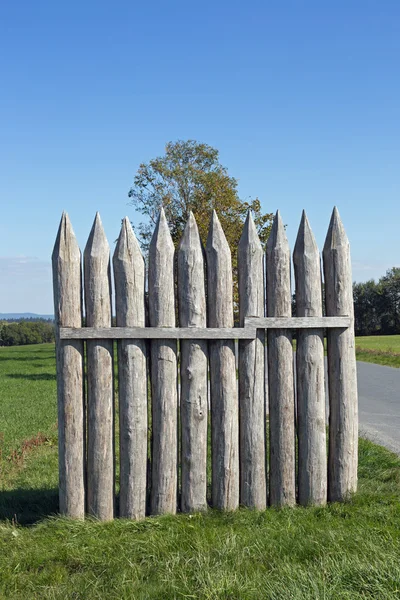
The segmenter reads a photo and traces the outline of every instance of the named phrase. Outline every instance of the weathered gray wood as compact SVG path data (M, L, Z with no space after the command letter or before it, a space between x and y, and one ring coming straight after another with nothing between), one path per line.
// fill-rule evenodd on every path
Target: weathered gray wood
M208 347L206 339L182 340L181 347L181 394L180 398L181 422L181 463L182 467L181 486L181 506L183 512L199 511L207 508L206 492L207 484L206 470L207 462L208 366ZM178 251L178 280L179 322L184 327L206 328L205 269L202 246L196 222L191 211Z
M277 318L273 317L258 318L252 317L245 317L245 328L249 328L280 329L304 329L327 328L337 328L341 329L351 326L351 317L290 317L286 318L282 317Z
M119 415L120 427L120 494L119 511L121 517L139 519L145 517L146 503L147 444L147 386L146 341L138 339L118 340ZM140 248L128 218L124 218L113 258L116 301L116 321L118 327L145 327L145 264Z
M328 498L331 501L341 501L346 499L350 493L356 491L357 485L358 441L358 406L355 349L354 329L353 325L345 330L329 330L328 335L328 373L330 409L329 416ZM323 252L326 305L327 315L350 315L353 321L354 317L350 249L348 240L336 206L332 215Z
M290 330L284 329L268 330L267 336L268 342L269 421L270 439L270 471L269 475L270 491L270 504L275 506L292 505L296 502L295 487L295 439L293 361L292 334ZM267 243L266 258L267 300L267 312L268 316L280 317L291 316L290 257L290 253L284 226L278 210L274 219L272 230Z
M210 361L211 419L212 431L212 498L213 506L219 509L233 510L237 508L239 503L238 409L238 396L236 376L234 341L211 341L209 345ZM208 284L208 304L209 326L214 327L233 327L232 275L231 253L216 212L213 210L206 247Z
M175 340L152 340L151 346L152 427L153 442L152 447L152 471L151 514L175 513L177 505L177 406L177 345ZM149 308L150 326L155 327L175 327L174 271L174 247L163 209L162 209L149 247Z
M81 255L68 215L63 212L52 256L54 304L56 331L57 385L58 409L59 486L59 505L60 513L73 518L83 518L85 510L85 417L84 394L84 373L83 362L84 352L83 341L65 341L60 339L59 332L61 326L82 327L82 288Z
M158 328L154 327L138 328L121 328L117 327L107 328L92 328L86 327L81 330L70 328L60 328L60 339L129 339L133 338L140 339L253 339L257 336L255 327L237 328L170 328L164 327Z
M298 442L298 497L300 505L322 505L326 503L327 495L326 417L325 412L324 357L323 329L311 329L298 331L296 358L297 376L296 380L297 394ZM322 288L320 254L304 210L303 213L293 255L296 286L296 305L297 315L301 317L322 317Z
M113 342L109 340L87 341L88 403L88 446L87 469L88 475L87 488L89 513L101 520L111 520L114 515L114 408L113 385ZM104 232L99 214L97 213L84 253L85 304L87 325L91 327L111 327L111 290L109 246Z
M91 327L75 328L61 327L59 333L61 339L191 339L245 339L256 339L256 328L267 329L304 329L327 328L345 328L351 325L351 317L293 317L287 318L259 317L245 317L245 327L225 328L163 328L150 327L142 328L136 327L89 328Z
M265 434L266 423L264 379L264 356L265 330L259 329L255 340L239 341L239 405L240 427L240 504L261 510L266 508L267 497L266 479ZM241 327L245 324L245 316L255 316L264 317L264 293L263 250L250 212L249 210L238 247L239 314Z

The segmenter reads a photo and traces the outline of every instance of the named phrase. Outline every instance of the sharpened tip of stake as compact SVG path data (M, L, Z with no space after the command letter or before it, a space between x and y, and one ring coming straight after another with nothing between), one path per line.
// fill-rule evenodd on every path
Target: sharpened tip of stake
M284 226L279 210L277 210L274 219L272 226L271 232L267 242L267 251L270 251L274 249L278 246L288 249L288 242Z
M91 231L85 248L84 255L87 256L93 255L91 256L109 255L109 247L107 239L104 230L99 212L97 212L95 217Z
M185 228L184 233L185 235L186 230L190 231L191 230L196 231L198 234L198 228L196 220L192 211L190 211L189 214L187 222Z
M159 226L166 227L169 231L169 228L165 213L164 207L162 206L161 206L159 215L157 223Z
M54 246L52 254L52 260L56 260L59 256L63 255L67 256L67 252L69 252L72 258L80 256L80 250L67 212L63 211L60 222Z
M252 215L251 210L249 209L246 215L245 223L244 224L244 229L245 227L249 228L252 225L254 225L254 221Z
M94 221L93 223L91 232L92 232L98 233L103 232L104 235L104 232L101 217L99 212L97 211L95 215Z
M250 244L258 246L260 248L262 248L261 244L255 224L250 209L247 214L238 246L238 250L240 250L245 246Z
M124 238L135 237L131 223L128 217L126 215L122 221L119 239L123 236Z
M294 260L303 258L305 253L310 254L311 252L315 253L319 255L318 247L313 233L305 211L303 210L293 253Z
M274 221L274 224L276 221L276 227L278 232L280 231L284 233L285 232L284 225L282 219L281 214L279 210L277 210Z
M197 224L197 223L192 211L190 211L189 215L181 240L179 247L179 250L183 252L190 248L198 248L202 253L202 246Z
M214 208L212 213L206 245L206 249L219 248L224 250L230 252L228 243L225 236L224 232L217 214Z
M333 210L324 246L324 252L325 252L343 245L348 245L348 239L338 210L336 205Z
M130 221L128 217L125 217L122 222L119 236L116 245L113 257L113 261L114 263L119 260L123 261L128 259L131 260L138 256L143 260L141 249L134 232Z
M150 244L149 249L150 253L153 249L157 249L161 251L168 249L174 251L174 246L173 241L163 207L161 207L159 215L153 234Z

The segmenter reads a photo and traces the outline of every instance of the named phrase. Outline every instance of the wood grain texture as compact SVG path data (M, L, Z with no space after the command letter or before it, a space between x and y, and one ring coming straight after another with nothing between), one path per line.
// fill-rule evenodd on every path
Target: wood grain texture
M177 483L178 423L177 412L178 408L177 391L177 341L171 340L152 340L151 345L151 379L152 401L152 476L151 499L151 514L175 513L177 506ZM155 327L175 327L174 268L174 247L163 209L162 209L149 247L149 308L150 326Z
M265 430L266 426L264 377L264 353L265 333L264 329L259 329L255 340L247 341L241 340L239 344L239 380L240 456L240 504L261 510L265 509L267 500L265 443L266 445ZM239 317L241 326L245 325L245 316L257 316L262 317L264 313L264 293L263 250L250 212L249 210L238 246Z
M207 435L208 397L208 345L206 340L194 339L181 341L181 394L180 398L181 430L181 454L182 476L181 507L183 512L201 511L207 508L206 492L207 488ZM184 327L206 327L205 267L202 246L196 222L191 211L178 251L178 292L180 325Z
M119 416L120 428L120 492L119 511L121 517L140 519L145 516L146 506L147 446L147 386L146 341L139 339L128 339L118 341ZM128 218L124 218L113 258L116 301L116 321L118 327L145 327L145 264L140 248Z
M323 332L322 328L298 331L296 357L297 379L298 455L298 497L300 505L324 505L327 499L327 470L324 355ZM322 288L320 254L306 215L303 211L293 255L296 287L296 305L297 315L301 317L322 317Z
M345 328L351 325L351 317L298 317L282 318L264 317L245 317L245 327L223 328L205 328L147 327L143 328L135 327L91 328L90 327L76 328L60 327L59 334L61 339L193 339L193 336L197 339L255 339L257 334L256 328L267 329L304 329L327 328Z
M274 506L292 505L296 502L295 485L295 440L293 359L292 334L290 330L284 329L268 330L268 373L269 397L270 463L270 504ZM290 255L290 253L284 226L278 210L275 216L272 229L267 244L266 255L267 311L268 316L279 317L291 317Z
M336 328L343 329L349 327L351 324L351 317L297 317L267 317L263 318L247 317L245 319L245 327L249 328L256 327L267 329L304 329L327 328Z
M222 340L209 342L210 360L211 423L212 429L212 505L218 509L235 510L239 503L238 393L237 386L234 341ZM210 327L233 327L232 274L231 253L216 212L213 211L206 247L208 286L208 314Z
M85 508L85 478L86 474L85 453L85 413L84 390L84 350L83 341L79 340L64 341L59 338L59 331L61 326L82 327L82 283L81 254L68 215L63 212L52 256L54 307L56 334L57 394L58 402L58 439L59 461L59 509L61 514L73 518L84 518Z
M329 501L342 501L357 489L358 439L358 407L354 327L352 322L352 326L345 330L329 330L328 335L328 372L330 412L329 417L328 496ZM349 243L337 209L335 206L330 223L323 251L326 306L327 315L348 315L354 320L352 277Z
M87 488L89 513L101 520L111 520L114 515L114 409L113 382L113 342L109 340L87 341L88 403L88 479ZM84 271L86 318L89 327L111 327L111 290L109 246L104 232L99 214L97 213L84 253Z
M67 339L154 339L253 339L257 336L255 327L237 328L197 328L155 327L137 328L129 327L93 328L85 327L81 330L76 328L60 328L60 339Z

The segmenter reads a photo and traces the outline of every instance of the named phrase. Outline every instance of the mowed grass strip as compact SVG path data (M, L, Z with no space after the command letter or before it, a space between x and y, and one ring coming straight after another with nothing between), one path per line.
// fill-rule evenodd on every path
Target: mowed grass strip
M11 453L27 439L35 439L39 431L44 433L44 439L26 449L21 460L9 461L12 471L0 494L0 598L98 598L167 599L172 598L225 599L384 599L400 598L400 460L388 451L368 441L360 440L359 491L347 504L333 504L323 508L269 509L261 513L243 509L226 514L211 510L206 514L168 516L148 519L138 523L117 519L109 524L90 520L75 522L53 515L58 509L57 474L57 449L54 429L56 414L55 380L48 378L30 378L26 375L54 372L54 346L33 346L29 348L1 349L3 357L11 356L13 360L0 361L0 384L20 381L29 382L28 388L9 387L1 402L11 407L20 396L26 399L16 404L14 415L22 427L17 430L13 420L7 420L6 439ZM17 356L24 366L24 379L6 377L11 373L19 373L19 366L10 365ZM29 389L35 396L34 404L30 400ZM36 523L26 527L20 523Z
M400 335L389 335L387 336L374 336L356 337L356 354L357 360L374 363L397 368L400 368Z

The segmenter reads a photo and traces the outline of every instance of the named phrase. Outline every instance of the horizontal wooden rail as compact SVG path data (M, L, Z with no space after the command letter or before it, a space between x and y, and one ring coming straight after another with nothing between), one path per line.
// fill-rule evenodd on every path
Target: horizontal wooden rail
M81 328L60 328L60 338L63 339L255 339L257 330L253 327L235 328L204 328L148 327L142 328L128 327L94 328L85 327Z
M341 328L345 329L351 326L351 318L347 316L343 317L249 317L245 318L245 328L249 327L267 329L307 329L330 328Z
M348 328L351 323L350 317L293 317L289 318L271 317L260 318L256 317L246 317L245 322L245 327L230 328L154 327L121 327L99 328L84 327L80 328L60 327L60 339L255 339L257 329L293 329Z

